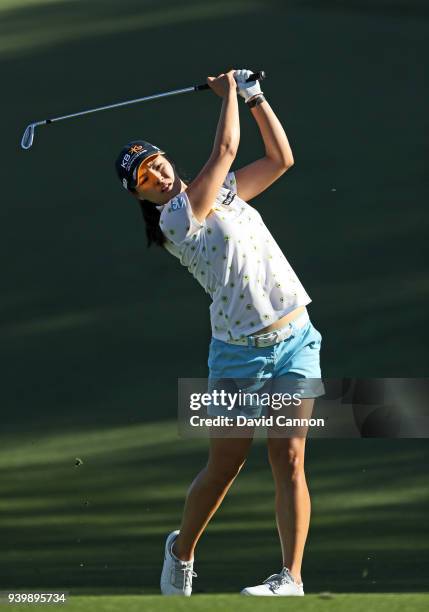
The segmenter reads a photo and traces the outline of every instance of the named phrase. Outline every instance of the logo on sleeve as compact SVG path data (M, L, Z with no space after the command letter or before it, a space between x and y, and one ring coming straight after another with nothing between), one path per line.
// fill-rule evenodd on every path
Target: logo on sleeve
M183 196L179 196L175 198L171 204L171 210L174 211L179 210L179 209L184 207L185 203L185 200Z
M231 191L229 191L227 195L224 199L222 203L224 205L230 205L231 203L234 199L235 198L235 194Z

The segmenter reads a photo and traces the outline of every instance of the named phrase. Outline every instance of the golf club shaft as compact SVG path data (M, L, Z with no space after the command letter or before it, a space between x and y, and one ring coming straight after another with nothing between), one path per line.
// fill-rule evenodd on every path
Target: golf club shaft
M175 95L183 93L199 91L209 89L209 85L205 83L171 91L152 95L113 104L103 106L53 118L49 118L42 121L30 123L27 127L21 141L21 148L28 149L32 146L34 137L35 129L38 126L50 124L59 121L89 114L101 111L133 104ZM265 78L265 71L259 71L252 73L246 81L249 82L257 80L261 80Z
M88 110L53 118L46 119L45 121L38 124L39 125L43 123L53 123L53 122L84 115L100 111L124 106L166 97L179 94L209 89L209 84L201 84L171 91L152 95L113 104L94 108ZM247 82L265 79L265 74L262 70L251 75L247 80Z

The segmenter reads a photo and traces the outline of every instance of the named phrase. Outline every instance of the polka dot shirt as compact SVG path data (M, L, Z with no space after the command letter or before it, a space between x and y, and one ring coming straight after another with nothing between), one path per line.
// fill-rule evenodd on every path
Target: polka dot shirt
M311 300L279 247L263 222L260 213L238 197L234 172L229 172L221 188L210 215L201 224L194 216L186 192L181 193L162 206L157 207L161 212L160 227L167 239L164 247L187 268L212 298L210 309L212 336L221 340L237 339L252 334L274 322L297 307L309 304Z

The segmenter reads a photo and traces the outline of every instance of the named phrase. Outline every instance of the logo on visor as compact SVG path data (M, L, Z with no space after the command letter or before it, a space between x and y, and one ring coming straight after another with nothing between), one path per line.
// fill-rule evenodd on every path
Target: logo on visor
M142 151L143 147L142 145L134 145L129 149L129 153L137 153L141 151Z
M126 189L128 189L128 182L126 178L123 178L122 181L123 187Z

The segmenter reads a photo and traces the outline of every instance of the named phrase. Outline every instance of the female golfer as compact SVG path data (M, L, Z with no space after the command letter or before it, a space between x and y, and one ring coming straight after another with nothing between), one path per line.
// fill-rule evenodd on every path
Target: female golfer
M281 376L301 380L320 378L319 359L321 336L310 322L306 307L311 300L257 211L246 203L270 186L294 164L293 157L284 129L262 94L259 82L245 83L251 70L230 71L217 77L208 77L207 82L215 94L222 98L222 106L211 155L197 177L188 185L181 179L172 163L160 149L144 141L133 141L123 148L115 164L122 185L138 199L145 219L148 241L164 247L188 269L210 295L213 301L210 307L212 334L209 355L209 380L230 379L277 379ZM194 553L198 540L245 462L253 436L241 437L211 435L208 463L198 474L188 490L180 529L169 534L166 541L164 564L161 577L161 592L166 595L191 596ZM301 566L310 517L310 500L304 470L305 436L283 437L268 435L268 454L276 489L276 517L283 558L282 569L259 585L245 588L242 594L261 596L303 596ZM238 151L240 133L237 91L244 100L259 128L265 149L263 157L234 172L229 171ZM308 415L318 393L303 395L302 403ZM259 415L252 406L252 416Z

